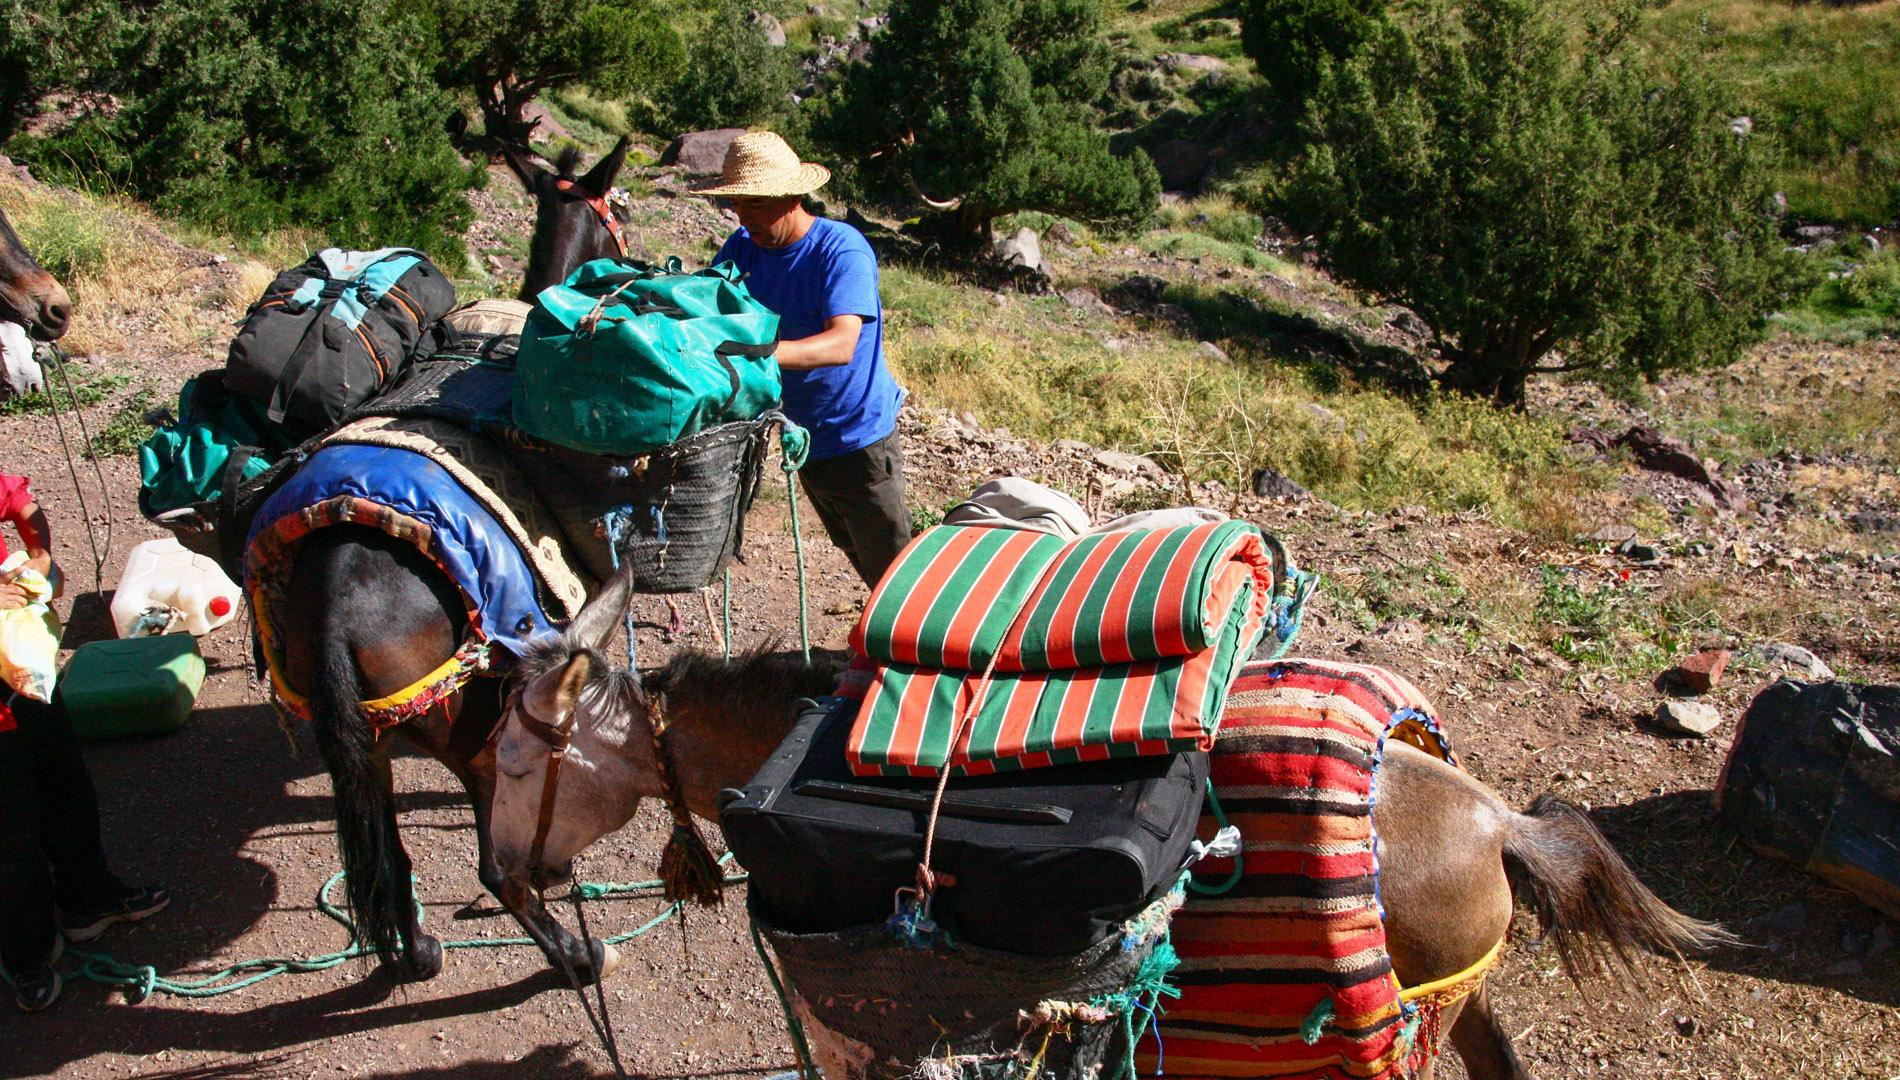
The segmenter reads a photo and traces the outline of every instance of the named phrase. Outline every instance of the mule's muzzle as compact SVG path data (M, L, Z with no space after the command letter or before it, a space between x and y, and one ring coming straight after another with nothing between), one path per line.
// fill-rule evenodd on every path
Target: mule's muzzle
M72 300L67 291L51 276L41 273L30 277L23 289L8 289L0 298L0 317L17 322L25 327L29 336L36 340L51 341L60 338L69 327L72 311Z

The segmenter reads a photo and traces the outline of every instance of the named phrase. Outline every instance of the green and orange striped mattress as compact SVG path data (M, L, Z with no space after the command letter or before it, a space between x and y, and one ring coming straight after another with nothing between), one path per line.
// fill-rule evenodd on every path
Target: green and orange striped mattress
M1171 977L1183 993L1162 1014L1167 1076L1208 1078L1303 1078L1307 1080L1391 1080L1410 1076L1438 1050L1437 1006L1426 996L1416 1003L1403 999L1387 952L1372 815L1375 776L1386 740L1396 738L1451 761L1428 702L1412 683L1379 667L1293 659L1247 665L1236 679L1211 760L1210 778L1224 822L1210 804L1200 827L1204 839L1225 822L1240 829L1240 856L1205 860L1195 868L1196 888L1174 918L1170 933L1181 963ZM1154 1075L1151 1042L1140 1072Z
M1035 532L983 526L936 526L908 545L874 591L850 643L873 667L847 750L854 771L866 775L981 773L1115 756L1163 753L1212 745L1231 679L1263 634L1274 594L1274 561L1258 528L1244 522L1229 521L1187 527L1092 534L1070 541Z

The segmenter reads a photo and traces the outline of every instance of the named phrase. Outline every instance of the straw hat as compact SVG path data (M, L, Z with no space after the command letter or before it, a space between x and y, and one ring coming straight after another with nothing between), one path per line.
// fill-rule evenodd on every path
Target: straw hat
M720 179L692 189L698 194L712 196L741 196L782 197L808 194L825 184L830 178L830 171L822 165L803 162L781 136L768 130L741 135L732 142L725 157Z

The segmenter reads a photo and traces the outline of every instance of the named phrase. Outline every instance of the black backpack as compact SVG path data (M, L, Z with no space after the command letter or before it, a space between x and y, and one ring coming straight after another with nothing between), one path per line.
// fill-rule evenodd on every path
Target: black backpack
M227 390L264 405L270 421L321 430L331 428L348 412L393 384L413 360L430 355L438 344L441 317L455 306L454 287L424 254L404 247L362 252L328 248L278 276L249 314L230 346L224 381Z

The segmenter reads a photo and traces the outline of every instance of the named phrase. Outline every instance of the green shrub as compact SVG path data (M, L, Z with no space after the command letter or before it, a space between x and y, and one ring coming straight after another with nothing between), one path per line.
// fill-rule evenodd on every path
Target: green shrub
M1354 53L1375 34L1383 19L1384 0L1239 0L1243 48L1274 93L1276 102L1287 115L1296 115L1317 88L1327 68Z
M791 49L769 45L762 29L747 18L752 8L742 0L721 0L707 25L688 42L686 62L680 74L660 98L660 119L673 133L721 127L772 126L786 112L797 72Z
M1308 151L1291 188L1291 215L1322 238L1325 263L1348 285L1411 308L1451 346L1448 383L1502 402L1519 402L1527 378L1541 370L1584 371L1609 382L1731 362L1759 337L1798 276L1770 213L1772 151L1760 136L1732 132L1727 97L1690 69L1656 70L1628 40L1638 9L1626 5L1582 42L1539 0L1428 0L1407 26L1387 23L1360 54L1329 69L1308 108Z
M465 192L482 175L456 155L444 125L453 105L427 71L435 39L402 0L287 5L261 0L157 0L143 9L134 40L96 78L110 78L118 108L79 115L72 123L42 138L15 137L43 169L76 183L121 189L170 214L243 235L296 226L320 228L331 242L357 248L401 243L430 251L446 266L462 263L461 231L471 214Z
M1093 223L1128 225L1147 220L1158 200L1159 180L1145 153L1114 154L1094 103L1102 100L1109 83L1112 54L1101 34L1100 8L1091 0L895 0L886 29L875 38L869 62L849 68L836 104L813 128L839 162L861 163L856 178L872 191L914 202L924 197L956 205L937 217L947 241L974 248L985 242L995 218L1019 210L1039 210Z

